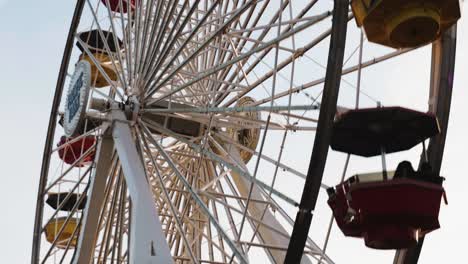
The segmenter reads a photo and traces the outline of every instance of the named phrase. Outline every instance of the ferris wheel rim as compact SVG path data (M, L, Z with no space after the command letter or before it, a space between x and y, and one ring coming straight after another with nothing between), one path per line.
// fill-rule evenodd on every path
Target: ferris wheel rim
M46 155L50 153L50 149L46 154L47 146L48 145L47 142L50 142L50 145L52 145L52 142L48 140L52 140L53 137L48 137L46 140L46 145L44 153L44 157ZM77 4L77 8L78 6L78 4L82 4L82 8L83 8L85 0L80 0ZM38 218L37 213L38 215L38 210L36 210L36 223ZM65 75L66 73L66 71L62 71L60 75ZM52 122L52 118L50 120L50 124L54 123L54 128L55 126L55 122ZM33 250L34 252L36 247L34 244L33 246ZM55 110L56 114L58 110L58 104L57 107ZM70 47L73 46L73 41L70 46ZM63 90L63 86L62 84L61 90ZM55 114L54 118L56 118L57 115ZM33 259L35 254L36 253L33 253ZM51 127L49 124L49 129L51 129ZM41 177L41 181L43 179L42 175ZM56 96L55 98L54 96L54 102L55 100ZM52 112L53 114L54 110L54 108ZM60 100L60 97L57 99ZM40 192L37 194L40 195ZM37 230L36 226L35 229L36 230ZM35 231L35 235L36 237L36 233ZM34 242L36 239L35 237ZM35 244L35 242L32 243ZM51 116L52 117L52 113ZM53 128L52 130L54 130ZM43 199L42 197L41 199ZM40 211L42 211L41 209ZM56 90L57 92L57 89ZM44 167L44 164L43 165ZM38 203L39 205L39 202ZM42 204L43 206L43 203Z
M84 8L85 0L78 0L76 4L65 47L57 82L47 131L47 135L44 146L43 157L41 168L40 180L38 189L34 230L32 247L31 262L34 263L39 263L39 256L40 238L41 234L40 230L42 226L42 216L44 204L44 197L42 194L47 183L47 179L50 161L50 157L49 153L51 152L53 141L53 135L55 132L58 110L62 95L70 59L71 57L71 53L74 41L74 34L76 31L80 22L82 12Z

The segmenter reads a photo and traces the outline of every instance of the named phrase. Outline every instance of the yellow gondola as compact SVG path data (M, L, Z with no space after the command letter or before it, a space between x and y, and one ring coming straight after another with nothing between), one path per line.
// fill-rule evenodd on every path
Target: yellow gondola
M363 26L369 41L395 48L404 48L415 47L429 43L439 38L442 33L455 23L461 16L459 0L352 0L351 5L358 26Z
M58 248L65 249L71 238L75 230L78 226L78 219L72 217L66 224L61 234L58 234L64 225L66 221L67 217L60 217L56 218L46 225L45 232L46 238L48 242L53 243L57 237L56 247ZM70 248L76 247L77 243L78 231L75 236L72 240L70 244Z
M91 66L91 83L93 87L100 88L111 85L109 83L93 61L87 54L83 53L80 57L80 60L84 60L89 62ZM111 58L107 54L103 53L93 53L94 58L97 60L104 71L112 81L117 81L117 74L114 68ZM118 62L113 62L117 65Z

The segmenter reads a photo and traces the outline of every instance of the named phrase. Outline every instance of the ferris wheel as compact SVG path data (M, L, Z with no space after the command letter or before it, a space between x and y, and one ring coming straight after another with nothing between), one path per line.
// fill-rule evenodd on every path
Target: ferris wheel
M341 263L337 258L342 249L336 240L347 240L344 235L365 238L367 247L396 250L382 257L396 263L416 263L426 234L438 228L438 206L444 193L439 176L448 124L456 49L456 22L460 15L459 1L419 0L404 1L338 0L331 1L249 0L187 0L183 1L141 0L78 0L73 16L60 70L49 123L39 185L31 263ZM425 195L433 189L433 223L413 224L421 219L413 217L404 232L374 217L372 228L367 230L372 212L363 205L356 211L359 191L366 187L386 194L389 182L394 190L417 188ZM372 92L375 81L390 73L382 64L396 62L415 53L428 58L429 64L417 64L426 69L431 82L418 90L430 106L418 111L388 105L385 93ZM377 138L375 143L356 125L390 133L424 145L421 163L429 167L432 182L419 183L422 169L413 172L407 162L387 172L386 153L409 150L414 145ZM380 156L383 169L378 174L356 175L346 180L353 155ZM329 154L329 146L347 154L336 159ZM363 242L359 258L365 263L367 250ZM382 181L368 180L376 175L384 177ZM373 181L369 187L356 185L367 181ZM364 199L373 198L376 194L364 194ZM406 123L396 129L396 122Z

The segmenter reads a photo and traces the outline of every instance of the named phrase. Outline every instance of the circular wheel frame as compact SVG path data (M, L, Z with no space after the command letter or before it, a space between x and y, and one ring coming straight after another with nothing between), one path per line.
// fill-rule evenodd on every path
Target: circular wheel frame
M186 1L182 3L167 1L142 0L142 5L132 9L127 2L129 12L112 12L103 4L109 2L78 0L67 40L52 107L43 158L37 203L33 244L32 263L67 262L125 263L138 260L137 254L128 254L140 245L130 237L146 239L140 218L156 220L148 225L160 235L148 235L152 245L145 248L150 260L154 255L164 258L166 252L173 261L179 263L244 263L249 261L298 263L302 259L303 263L335 263L327 253L333 222L321 227L325 231L322 239L309 232L313 212L318 213L316 205L327 186L323 177L327 159L331 127L336 112L365 104L361 87L361 74L367 68L407 53L412 50L379 51L384 54L368 60L363 59L364 37L353 38L356 34L346 1L335 0L333 5L316 1L305 1L296 5L290 1L205 1ZM117 79L113 80L86 43L81 43L86 54L109 85L101 89L91 88L92 97L108 101L108 107L100 112L90 110L86 126L92 127L89 120L100 120L99 125L80 136L94 135L97 139L95 162L89 166L80 167L66 165L58 159L54 145L63 130L57 125L71 58L80 58L74 47L80 29L90 19L92 29L108 29L122 38L124 45L121 51L112 54L107 66L117 72ZM448 123L455 59L456 25L433 45L429 110L438 116L442 133L431 140L428 151L429 160L435 171L440 171ZM51 209L46 204L47 193L65 191L86 194L88 199L84 211L75 206L68 212ZM74 238L63 243L55 238L51 245L45 240L46 225L59 218L78 225L69 235ZM338 92L345 75L356 76L355 99L339 101ZM416 263L423 243L422 239L417 247L397 252L394 263ZM322 67L317 78L308 76L311 64ZM297 149L311 157L298 161ZM56 224L55 232L63 236L64 228ZM234 105L238 100L249 101L252 105ZM324 59L323 49L329 49L324 61L317 61L314 56ZM142 201L151 201L150 210L140 210L146 206ZM345 66L353 58L358 61L355 66ZM195 126L197 133L185 132ZM336 102L345 102L345 107Z

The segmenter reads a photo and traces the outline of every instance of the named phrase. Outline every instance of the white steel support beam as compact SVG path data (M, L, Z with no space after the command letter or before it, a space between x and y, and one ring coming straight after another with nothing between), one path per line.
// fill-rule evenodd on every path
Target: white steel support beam
M254 218L259 219L268 226L270 226L286 234L288 233L271 212L270 208L265 211L266 201L262 195L259 186L254 184L252 191L251 199L258 201L265 201L265 203L251 202L247 208L248 214ZM276 232L263 226L258 227L257 237L263 242L273 246L270 248L265 248L265 250L270 259L274 263L283 263L285 258L286 252L283 250L276 250L272 247L283 248L287 248L289 243L289 239L280 235ZM243 197L248 197L251 181L243 177L233 170L231 173L233 180L238 190L239 194ZM231 144L226 144L225 147L229 155L240 165L242 170L247 171L248 170L240 156L238 148ZM306 257L304 257L301 262L303 264L308 264L312 262ZM265 214L263 215L264 210Z
M163 232L161 223L159 219L150 187L148 183L142 161L138 153L134 139L128 122L124 113L119 110L113 110L111 114L114 121L113 128L113 136L115 147L117 151L131 199L132 203L130 235L130 249L129 247L130 264L164 264L173 263L170 250Z
M94 251L99 227L98 222L105 196L105 188L112 162L113 142L110 132L105 129L102 138L97 148L96 162L97 166L94 174L91 178L90 189L88 193L86 208L84 211L81 230L78 243L72 263L77 264L86 264L93 263Z

